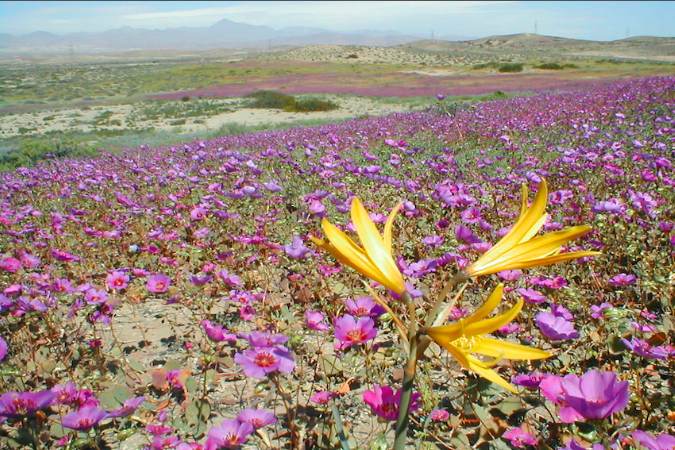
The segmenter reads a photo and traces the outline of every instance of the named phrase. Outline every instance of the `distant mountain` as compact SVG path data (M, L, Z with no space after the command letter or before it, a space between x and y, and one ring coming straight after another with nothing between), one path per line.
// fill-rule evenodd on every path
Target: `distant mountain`
M219 48L232 49L236 48L257 49L280 46L294 46L326 44L391 46L413 41L420 38L389 31L381 32L368 30L349 33L334 32L315 27L290 27L278 30L265 26L259 26L222 19L208 27L183 27L167 29L146 29L125 27L99 32L82 32L60 35L44 32L35 32L23 35L0 34L0 48L5 53L28 53L32 52L51 53L74 51L84 53L115 51L172 49L181 50L201 50Z

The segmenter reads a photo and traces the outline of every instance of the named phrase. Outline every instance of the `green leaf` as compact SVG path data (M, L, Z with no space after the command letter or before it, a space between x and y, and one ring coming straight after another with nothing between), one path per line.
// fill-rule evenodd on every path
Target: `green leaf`
M127 386L117 384L119 385L113 385L108 388L99 394L98 397L103 408L109 410L121 407L125 400L129 399L133 394Z

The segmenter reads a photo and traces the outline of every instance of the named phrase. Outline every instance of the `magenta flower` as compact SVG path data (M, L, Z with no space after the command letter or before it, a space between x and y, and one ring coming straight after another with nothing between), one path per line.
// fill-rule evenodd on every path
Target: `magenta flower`
M435 409L430 412L429 418L434 422L445 422L449 420L450 415L448 411L444 409Z
M538 388L545 375L536 371L529 374L519 374L511 377L511 383L522 386L530 389L534 389Z
M6 341L0 335L0 361L3 361L6 357L8 353L8 345Z
M339 341L338 345L339 349L343 350L352 346L362 344L375 338L377 334L374 321L368 317L362 317L358 319L350 315L345 315L336 319L334 325L334 332L335 338Z
M291 244L284 245L283 248L288 256L294 259L304 259L311 250L305 246L301 237L297 235L293 237Z
M145 400L145 396L140 396L132 398L126 400L121 407L115 409L108 412L107 417L113 418L124 417L128 416L134 412Z
M277 419L272 411L268 410L247 408L242 410L237 417L237 420L242 423L247 423L251 425L254 429L258 429L263 427L277 422Z
M228 270L222 268L217 274L220 279L229 287L235 287L243 285L240 277L235 274L231 274Z
M327 331L330 327L324 322L325 318L323 313L319 311L307 310L304 315L305 317L305 323L308 328L313 330L320 331Z
M393 389L389 386L374 385L371 390L366 390L363 394L363 400L370 407L372 412L379 417L389 421L393 421L397 420L401 394L401 389L394 393ZM411 398L409 409L412 413L420 407L419 401L421 396L418 392L413 392Z
M580 337L578 331L574 328L574 324L563 317L557 316L550 312L538 312L535 317L535 322L544 336L554 341L573 339Z
M121 290L125 289L128 285L129 281L129 276L125 272L121 271L112 271L106 278L106 283L109 288L115 290Z
M163 274L155 274L148 277L146 286L149 292L154 293L166 293L171 283L171 281L169 277Z
M516 427L508 430L501 436L510 442L514 447L519 448L524 448L528 446L534 446L538 444L538 439L531 434L526 431L521 427Z
M263 378L270 373L280 371L278 372L288 373L292 372L295 366L292 355L285 347L278 346L276 347L268 347L247 349L240 353L236 353L234 358L235 362L241 366L247 376L255 378Z
M637 443L649 450L671 450L675 449L675 436L664 433L656 437L651 434L641 430L635 430L632 434L633 440Z
M547 301L547 297L537 290L525 288L520 288L516 290L523 298L527 303L536 304L543 303Z
M235 419L225 419L220 425L212 427L209 431L204 446L205 450L210 450L233 449L238 448L247 441L250 435L255 431L253 426L249 423L241 422Z
M22 268L22 262L15 258L11 257L0 258L0 269L10 273L15 273Z
M612 308L613 307L612 303L604 302L599 305L591 305L591 317L594 319L598 320L604 317L604 310Z
M51 254L56 260L64 262L76 262L80 261L80 258L68 252L57 249L52 249Z
M273 347L281 345L288 341L288 337L282 334L273 334L265 332L253 331L254 332L240 334L240 337L247 340L251 346L256 347Z
M50 389L37 392L18 392L10 391L0 395L0 417L18 418L34 414L39 410L47 408L53 404L55 399L55 395Z
M63 416L61 423L64 427L80 431L87 431L98 424L99 422L107 417L106 412L95 406L87 406Z
M435 248L443 244L444 239L440 236L436 235L432 235L426 237L422 239L422 243L432 248Z
M227 329L208 320L202 320L201 323L202 327L207 335L209 339L215 342L221 342L226 341L230 343L235 343L237 340L237 335L230 333Z
M91 305L95 305L104 303L108 300L108 296L106 292L101 290L93 289L89 289L85 294L85 299L87 303Z
M569 423L584 419L604 419L615 413L622 411L628 405L629 397L629 386L627 381L618 381L615 372L603 372L593 369L580 377L571 374L564 377L548 376L539 384L542 394L550 400L562 406L559 414L562 422Z
M323 405L327 404L330 400L336 396L335 393L328 391L317 391L319 392L315 392L310 398L310 401L317 404Z
M609 279L609 284L616 287L621 287L630 285L634 284L637 279L636 275L630 274L621 273Z
M374 319L385 313L385 311L383 307L375 302L370 296L362 296L354 299L349 299L345 300L345 305L349 313L358 317L370 317Z
M644 340L633 337L629 340L624 338L621 339L624 345L633 352L645 358L662 359L667 359L670 353L666 347L660 346L653 346Z

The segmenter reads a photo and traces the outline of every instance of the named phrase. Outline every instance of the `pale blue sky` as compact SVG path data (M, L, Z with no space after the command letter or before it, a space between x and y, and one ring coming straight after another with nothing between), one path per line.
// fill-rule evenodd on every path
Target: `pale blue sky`
M246 23L280 28L294 26L309 26L338 31L373 30L394 30L402 33L430 37L432 30L436 36L459 36L480 37L495 34L505 34L534 31L535 21L539 33L567 37L606 40L623 38L627 35L675 36L675 2L482 2L478 1L456 2L435 2L413 1L391 2L233 2L27 2L1 1L0 6L0 32L22 34L38 30L60 33L75 31L101 31L122 26L145 28L170 28L180 26L207 26L223 18Z

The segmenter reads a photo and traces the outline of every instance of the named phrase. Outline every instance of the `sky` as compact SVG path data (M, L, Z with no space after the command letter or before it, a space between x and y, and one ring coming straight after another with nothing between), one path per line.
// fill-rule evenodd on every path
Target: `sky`
M610 40L640 35L675 36L675 2L558 2L484 1L443 2L427 1L372 2L305 2L293 1L271 2L243 2L235 1L213 2L152 2L124 1L59 2L0 1L0 33L24 34L36 31L46 31L60 34L83 31L101 31L126 26L139 28L162 29L183 26L208 26L221 19L277 28L308 26L343 32L363 30L389 30L422 37L476 37L527 32L581 39Z

